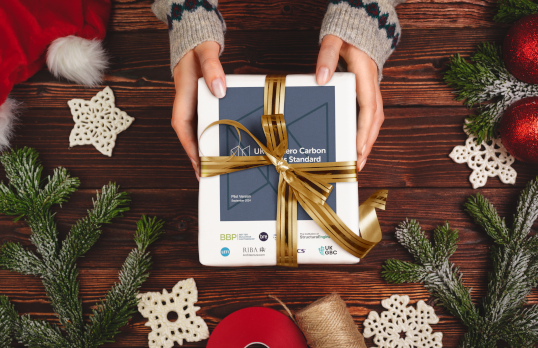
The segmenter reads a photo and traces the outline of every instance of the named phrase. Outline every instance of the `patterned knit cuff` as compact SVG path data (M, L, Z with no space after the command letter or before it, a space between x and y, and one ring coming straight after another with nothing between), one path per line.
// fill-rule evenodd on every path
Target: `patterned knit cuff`
M226 28L224 21L217 9L218 0L157 0L152 6L152 10L159 19L168 24L170 40L171 68L172 74L175 67L183 56L198 45L206 41L216 41L220 46L220 55L224 49L224 35Z
M377 63L379 74L379 81L381 81L383 65L395 48L401 36L401 30L395 10L392 4L385 0L368 2L368 0L330 0L327 11L324 18L320 34L320 45L325 35L331 34L335 35L344 41L360 49L373 59Z

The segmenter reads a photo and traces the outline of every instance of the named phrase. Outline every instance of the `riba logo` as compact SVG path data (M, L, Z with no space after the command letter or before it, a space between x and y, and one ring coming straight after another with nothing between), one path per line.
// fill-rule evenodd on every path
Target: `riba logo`
M335 250L334 251L333 246L322 246L318 249L321 255L337 255L337 250Z
M226 247L222 248L220 252L222 256L226 257L230 255L230 249Z
M237 239L237 235L235 234L220 234L220 240L226 240L231 241Z
M267 241L268 239L268 234L265 232L261 232L259 235L259 239L262 241Z

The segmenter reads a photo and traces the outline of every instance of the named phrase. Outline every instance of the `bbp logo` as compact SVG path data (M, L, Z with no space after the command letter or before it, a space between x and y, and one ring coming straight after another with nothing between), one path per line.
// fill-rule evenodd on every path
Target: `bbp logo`
M265 232L261 232L259 235L259 239L262 241L267 241L268 239L268 234Z
M223 247L220 252L221 252L221 255L225 257L229 256L230 255L230 251L229 248L225 247Z

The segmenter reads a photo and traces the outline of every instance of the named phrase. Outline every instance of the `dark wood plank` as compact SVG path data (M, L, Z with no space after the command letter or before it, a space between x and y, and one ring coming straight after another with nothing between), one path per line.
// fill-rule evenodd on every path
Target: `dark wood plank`
M442 74L450 56L456 53L469 56L481 41L501 41L506 32L505 28L489 29L443 29L427 30L421 29L405 30L400 44L385 66L381 88L385 107L396 106L458 106L462 103L455 101L453 91L442 80ZM157 107L171 107L175 93L169 66L168 36L166 30L145 32L112 32L107 37L106 46L112 57L112 64L106 75L104 84L112 87L119 105L124 108ZM312 31L291 32L287 31L264 32L258 31L229 32L226 38L226 48L221 58L226 73L250 74L283 73L314 73L318 52L317 33ZM100 89L94 88L85 88L54 79L47 70L42 70L29 80L16 86L12 92L12 97L23 102L27 108L65 108L68 100L75 98L89 99Z
M198 194L196 190L138 190L130 190L132 201L131 209L124 218L118 219L112 224L104 226L103 235L88 255L80 259L78 265L83 268L120 268L127 254L134 246L133 238L136 222L142 214L153 215L165 219L167 234L153 246L155 269L172 269L199 268L197 245L198 221ZM448 221L460 232L459 248L452 260L466 269L486 269L489 263L487 250L490 244L490 239L463 211L463 205L466 199L477 191L470 189L419 189L396 188L390 189L387 211L379 211L384 240L357 266L340 266L341 270L379 270L382 263L388 256L411 260L410 256L396 241L394 235L395 227L406 218L417 219L425 230L431 232L436 226ZM91 199L95 194L95 190L81 190L73 195L69 203L64 204L63 208L55 209L62 240L77 219L82 218L91 207ZM506 217L509 224L514 213L518 195L518 189L502 188L480 190L496 207L500 215ZM11 217L0 216L0 227L3 232L0 236L0 243L11 241L18 242L26 246L31 246L29 240L30 230L23 221L13 222ZM367 188L359 191L361 202L370 196L376 189ZM316 266L322 269L333 269L333 266ZM538 232L538 221L533 228L533 232ZM218 272L219 268L208 268Z
M315 30L319 31L328 1L326 0L305 1L295 0L283 0L267 1L259 0L249 1L219 0L219 8L229 31L240 30ZM493 0L437 0L425 2L420 0L410 0L397 7L398 17L403 28L407 29L411 28L486 27L494 27L500 25L492 21L497 2ZM148 29L163 29L167 26L155 17L151 11L152 0L124 0L115 2L108 30L115 31L126 31Z
M74 124L68 107L55 109L28 109L24 114L13 143L17 147L28 146L36 148L40 153L47 174L59 165L68 168L73 175L79 177L83 188L99 188L110 181L114 181L126 188L184 188L194 189L198 187L191 165L170 125L171 108L140 108L123 107L123 99L117 98L117 105L136 119L132 126L118 136L112 158L101 155L92 145L69 147L69 135ZM466 137L462 129L463 120L470 111L461 106L450 108L389 108L385 110L386 120L364 170L359 176L361 187L471 187L468 178L472 171L464 164L456 164L448 156L454 146L464 144ZM521 187L538 173L537 166L516 162L513 167L518 171L517 187ZM506 187L497 177L489 179L486 187Z

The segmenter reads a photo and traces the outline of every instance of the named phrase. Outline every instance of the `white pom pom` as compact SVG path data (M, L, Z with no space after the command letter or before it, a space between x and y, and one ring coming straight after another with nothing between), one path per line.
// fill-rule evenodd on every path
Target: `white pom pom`
M20 103L13 99L7 98L5 102L0 106L0 151L4 151L8 148L10 144L10 140L13 134L15 120L17 119Z
M61 77L90 87L95 86L101 83L104 71L108 65L108 58L102 44L98 39L90 40L71 35L54 40L48 48L47 57L47 65L52 74L56 77Z

